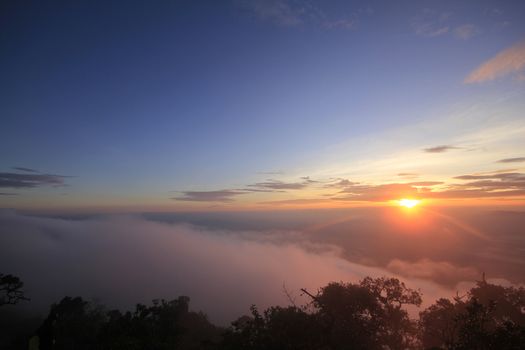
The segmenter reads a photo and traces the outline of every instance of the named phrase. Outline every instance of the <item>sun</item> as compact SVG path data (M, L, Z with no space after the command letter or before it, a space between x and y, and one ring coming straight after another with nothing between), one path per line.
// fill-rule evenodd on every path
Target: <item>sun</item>
M413 199L409 199L403 198L404 199L400 199L398 202L399 205L408 208L412 208L416 206L420 203L420 200Z

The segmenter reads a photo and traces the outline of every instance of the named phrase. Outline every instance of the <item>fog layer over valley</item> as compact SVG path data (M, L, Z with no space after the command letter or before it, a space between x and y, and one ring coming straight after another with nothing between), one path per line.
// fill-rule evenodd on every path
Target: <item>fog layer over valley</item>
M26 294L32 299L27 307L45 314L49 305L67 295L96 299L109 306L128 310L137 302L147 303L154 298L172 299L180 295L190 295L192 308L205 311L213 322L225 325L240 315L247 313L251 303L263 308L272 305L285 305L290 302L283 289L302 302L298 289L305 288L314 291L332 281L356 281L366 276L390 276L402 278L410 288L421 288L425 307L439 297L450 297L469 288L485 271L488 280L505 284L521 284L525 282L521 272L525 270L525 239L520 231L525 225L525 216L519 212L474 211L467 216L460 209L453 212L428 211L423 215L408 218L396 208L368 209L243 213L110 215L101 216L59 217L32 216L8 210L0 211L0 262L3 272L18 275L25 283Z

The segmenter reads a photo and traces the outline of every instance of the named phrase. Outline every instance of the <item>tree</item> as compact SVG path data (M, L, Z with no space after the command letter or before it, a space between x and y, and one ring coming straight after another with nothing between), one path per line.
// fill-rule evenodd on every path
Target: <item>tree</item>
M21 301L27 301L31 299L25 297L24 293L22 289L24 284L19 278L13 275L9 274L8 275L0 274L0 306L7 305L12 305L16 304Z
M287 350L302 349L307 350L322 349L323 338L318 324L315 315L307 313L302 309L296 306L282 307L277 306L271 307L266 310L261 314L255 306L251 306L251 316L245 316L241 317L232 323L232 327L225 333L221 348L235 350L233 349L261 350L266 349Z
M65 297L58 303L52 305L49 315L37 332L41 349L93 349L130 350L149 349L153 350L174 349L204 349L215 348L220 339L220 330L209 322L205 314L189 311L189 297L182 296L170 301L162 300L154 300L151 306L137 304L134 311L123 313L117 310L108 311L103 307L84 300L80 297Z
M416 332L415 322L411 321L404 307L408 305L420 306L421 302L421 296L419 292L406 287L404 283L394 278L379 278L375 279L367 277L358 284L346 283L331 283L322 289L313 299L324 333L327 337L327 344L333 349L341 349L347 347L350 343L354 349L404 349L412 345L415 340Z
M331 283L321 289L314 295L303 289L303 293L311 297L311 303L303 306L272 307L261 313L252 305L251 316L243 316L235 322L225 336L224 349L281 349L285 350L302 349L405 349L415 341L416 330L415 323L410 320L404 306L409 305L420 306L421 298L419 292L409 289L400 280L381 278L376 279L366 278L358 284L348 283Z
M524 288L504 287L488 283L483 279L463 297L456 297L453 302L447 299L440 299L434 304L420 313L420 328L422 345L426 348L455 349L520 349L525 342L525 292Z

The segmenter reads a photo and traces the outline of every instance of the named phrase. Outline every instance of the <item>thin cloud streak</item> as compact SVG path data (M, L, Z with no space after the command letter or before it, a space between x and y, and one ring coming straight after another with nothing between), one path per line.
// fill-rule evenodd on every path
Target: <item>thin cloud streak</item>
M497 79L513 73L517 73L521 71L525 68L525 41L521 41L513 46L499 53L494 57L483 63L467 76L464 81L467 84L480 83Z
M422 151L429 153L441 153L449 151L450 150L459 149L461 148L449 145L440 145L434 147L426 148Z
M39 171L34 169L23 167L14 167L11 169L25 172L36 173L40 173Z
M496 161L499 163L512 163L521 162L525 162L525 157L518 157L514 158L507 158Z
M0 188L32 188L46 186L65 186L65 180L66 176L50 174L22 174L16 173L4 172L0 174Z
M172 200L183 201L208 202L229 202L233 201L233 197L243 194L247 193L246 191L234 190L217 190L213 191L186 191L182 192L183 196L181 197L173 197Z
M398 173L397 176L409 178L412 178L419 177L419 174L415 173Z
M484 175L463 175L454 177L454 179L468 181L463 183L450 184L440 181L421 181L405 183L391 183L375 185L353 185L345 187L338 195L331 198L334 200L353 201L376 202L384 202L401 198L452 199L493 198L521 197L525 196L525 174L519 173L495 173ZM433 187L439 185L439 190Z
M269 179L266 181L248 185L249 187L262 188L278 190L296 190L303 189L308 186L315 181L311 180L307 177L304 177L302 182L285 182L278 180Z

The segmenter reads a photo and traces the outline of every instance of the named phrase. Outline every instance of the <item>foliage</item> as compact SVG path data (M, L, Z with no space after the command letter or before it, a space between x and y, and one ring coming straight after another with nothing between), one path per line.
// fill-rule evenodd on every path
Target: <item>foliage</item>
M420 313L420 336L424 348L455 349L521 349L525 343L525 292L524 288L504 287L488 283L483 279L463 297L456 297L453 302L447 299L441 299L425 310Z
M28 322L18 322L11 312L17 307L2 308L0 316L0 326L3 321L2 314L11 318L9 329L17 334L4 333L8 328L0 329L0 347L7 349L26 349L30 335L38 335L39 349L140 350L188 349L231 350L245 349L250 350L313 350L368 349L374 350L431 349L463 350L522 349L525 342L525 289L500 286L481 281L463 297L458 296L452 300L440 299L420 313L419 321L410 319L406 306L418 307L421 303L421 292L407 288L404 283L394 278L366 278L357 283L330 283L313 294L303 289L303 293L310 298L309 303L299 306L273 306L261 312L253 304L250 315L239 317L227 330L214 326L202 312L189 311L189 297L181 296L173 300L153 300L151 305L137 304L133 311L108 310L104 307L77 297L66 297L51 306L48 316L35 332L26 328L34 329L35 320ZM24 300L21 281L16 276L2 275L2 280L21 293L18 300Z
M351 345L351 349L402 349L411 345L415 335L415 328L403 306L408 305L420 305L421 299L419 292L409 289L397 279L366 278L358 284L346 283L331 283L320 290L315 296L305 291L311 298L312 311L307 313L307 307L271 307L262 314L253 306L251 317L243 317L237 320L225 337L224 346L229 349L346 349Z
M24 284L19 278L13 275L7 274L9 275L0 274L0 306L7 305L12 305L16 304L21 301L28 301L29 299L25 297L24 293L22 290Z
M52 306L49 316L40 328L37 333L40 338L40 343L58 350L67 349L148 349L156 350L169 349L205 349L214 344L219 334L219 330L209 322L204 314L189 311L189 297L182 296L174 300L154 300L151 306L137 304L134 312L121 313L117 310L107 311L101 307L85 301L79 297L73 298L65 297L59 303Z

